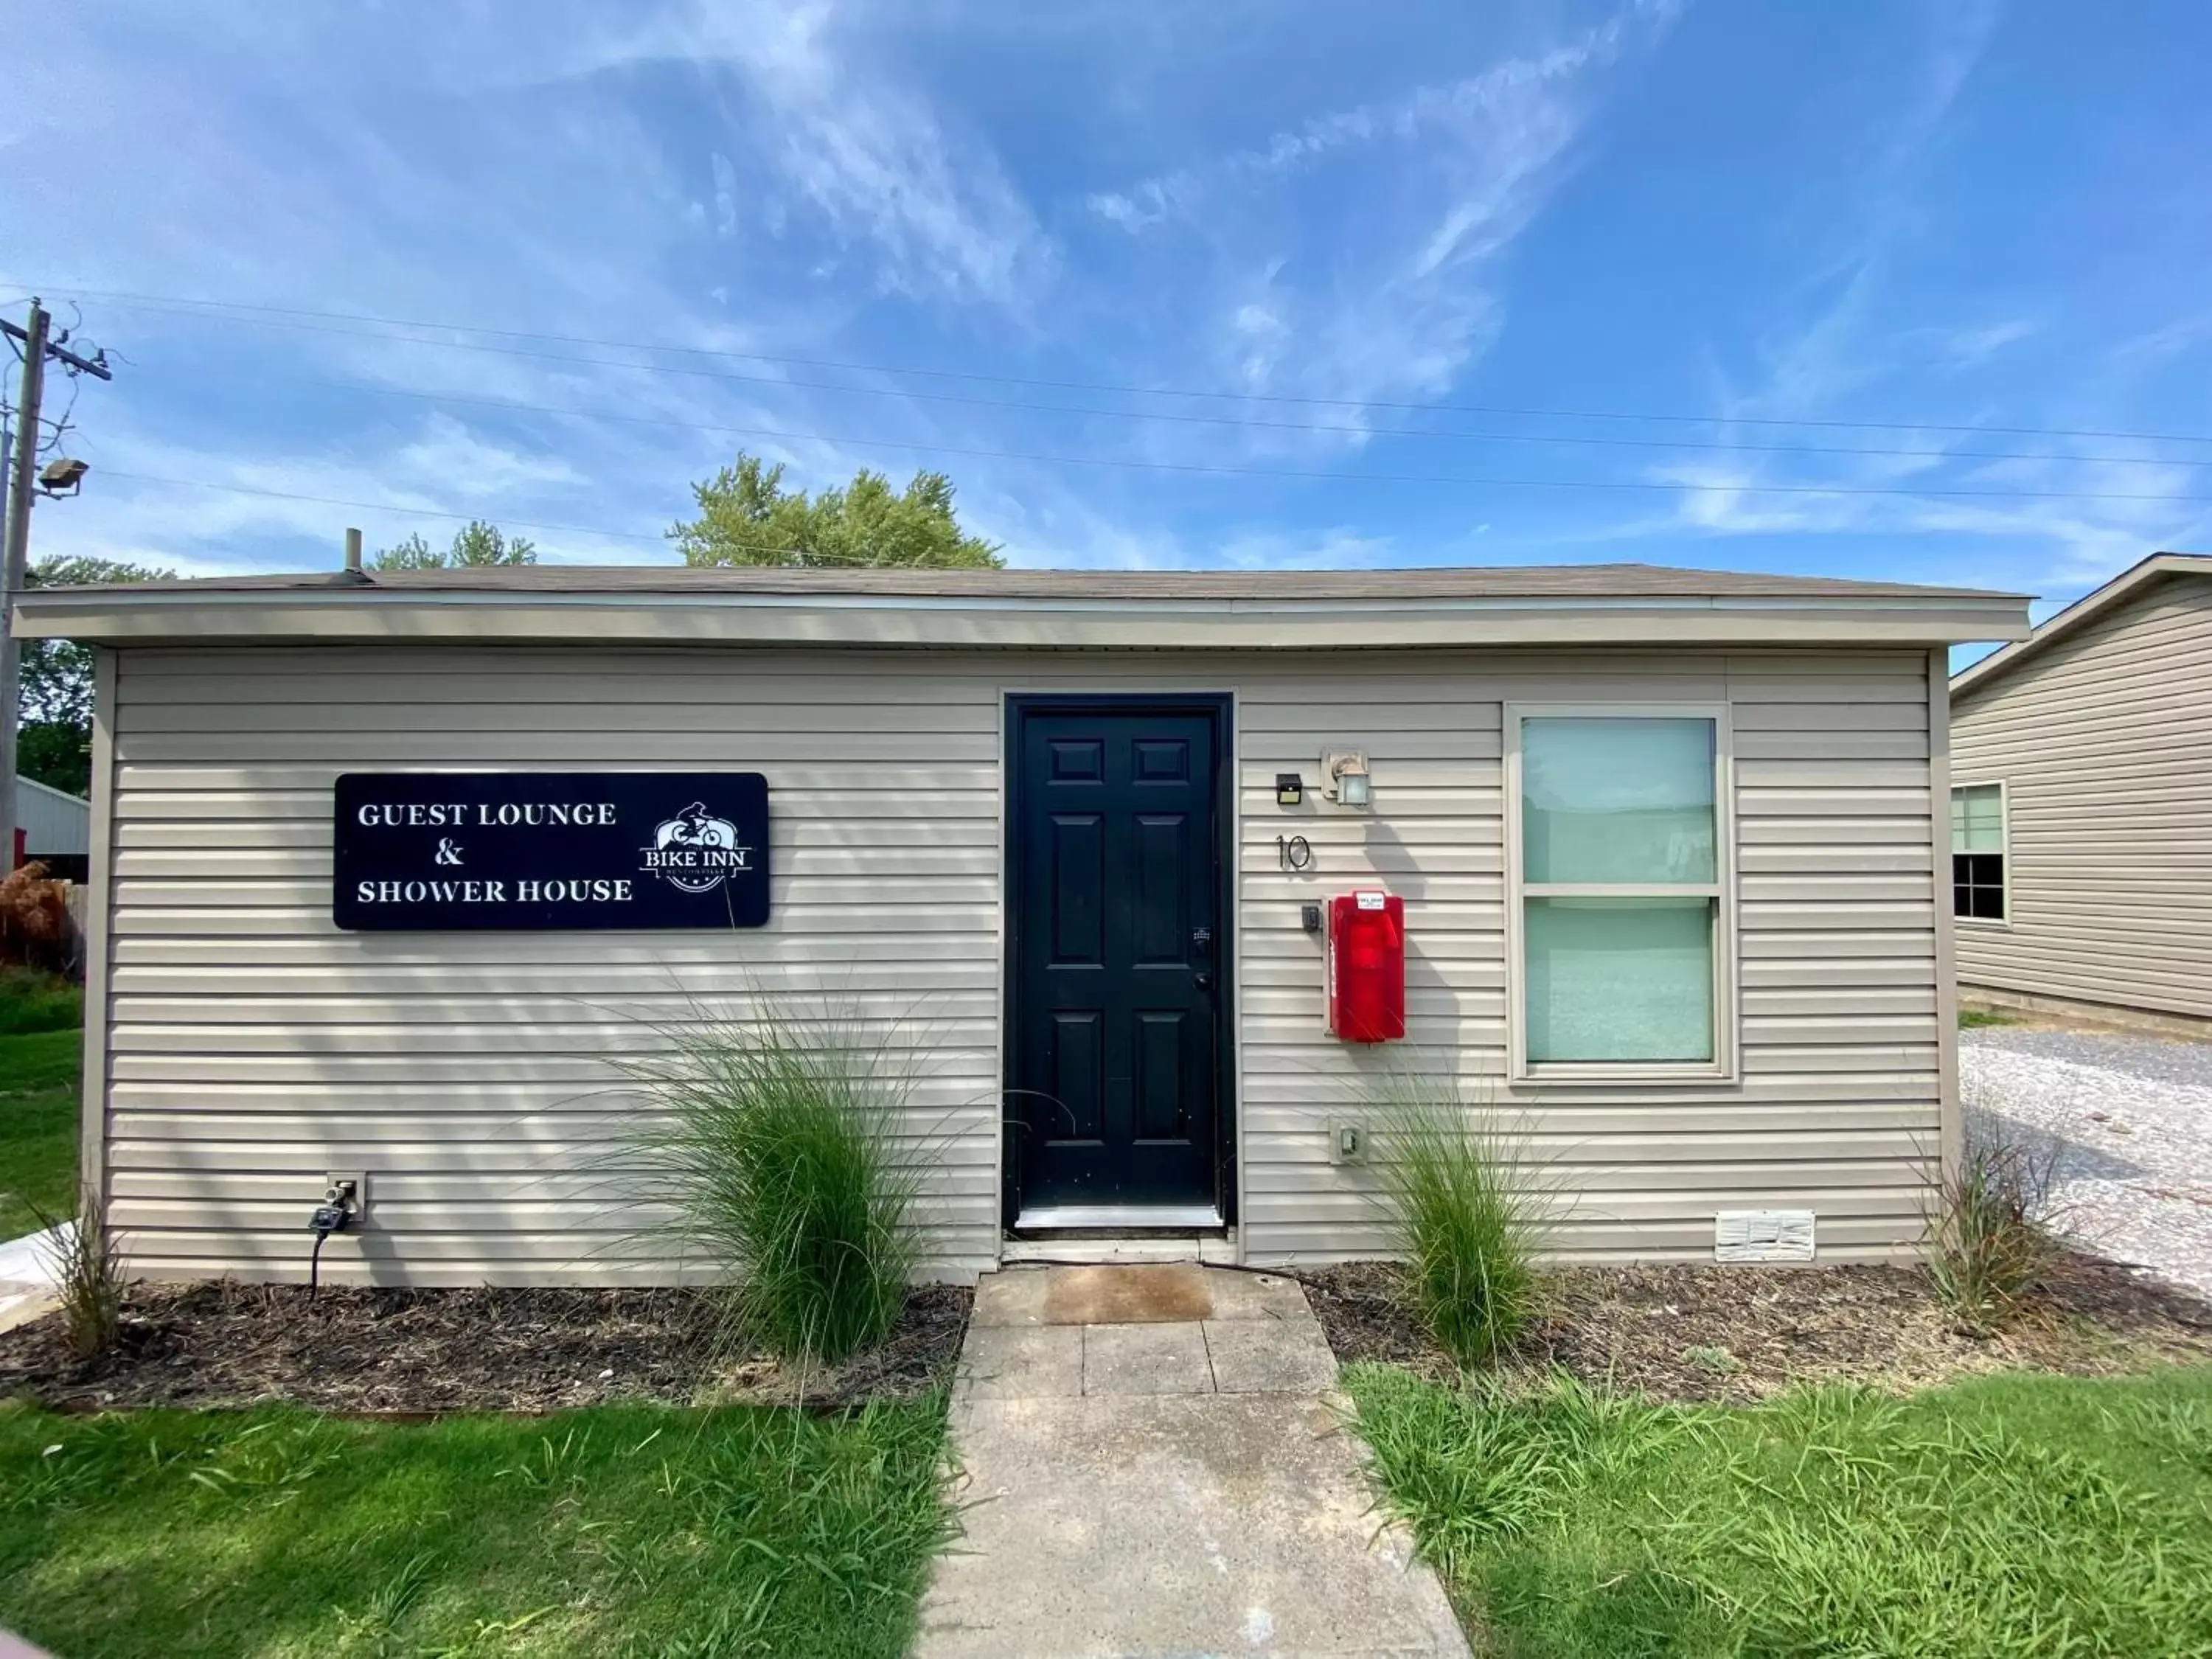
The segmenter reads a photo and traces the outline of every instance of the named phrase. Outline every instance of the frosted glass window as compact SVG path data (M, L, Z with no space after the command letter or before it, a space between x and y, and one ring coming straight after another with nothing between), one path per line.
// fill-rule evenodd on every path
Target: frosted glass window
M1686 899L1531 897L1523 902L1528 1058L1531 1062L1711 1061L1715 1056L1714 900L1703 896Z
M1663 717L1531 717L1521 724L1521 768L1523 879L1533 884L1710 884L1717 881L1716 727L1711 719Z
M2002 793L2000 785L1979 785L1954 788L1951 793L1953 848L1954 853L2001 853L2003 846Z

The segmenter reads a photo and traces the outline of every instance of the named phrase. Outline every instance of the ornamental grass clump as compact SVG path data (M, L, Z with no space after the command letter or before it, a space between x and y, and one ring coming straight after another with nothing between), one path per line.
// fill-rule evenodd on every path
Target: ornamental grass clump
M64 1339L72 1357L88 1364L112 1349L120 1333L125 1292L125 1270L119 1240L106 1222L98 1194L88 1187L82 1194L75 1220L57 1219L32 1206L33 1214L47 1237L41 1248L60 1308Z
M1537 1314L1540 1291L1533 1260L1543 1223L1541 1194L1527 1184L1516 1146L1486 1109L1469 1106L1455 1078L1396 1071L1376 1084L1370 1097L1377 1115L1377 1171L1395 1245L1405 1258L1407 1290L1413 1311L1438 1345L1462 1367L1487 1363L1515 1347Z
M2022 1137L1987 1112L1969 1111L1965 1146L1956 1165L1941 1181L1930 1231L1928 1269L1945 1307L1963 1327L1979 1334L1991 1332L2014 1320L2051 1267L2060 1250L2046 1223L2057 1160L2056 1143Z
M639 1136L649 1199L667 1207L679 1242L722 1271L728 1287L730 1332L789 1360L835 1363L885 1336L903 1306L917 1247L906 1222L921 1169L897 1154L896 1136L912 1089L905 1058L868 1039L854 1021L763 1015L745 1019L703 1013L698 1019L667 1028L660 1051L624 1064L651 1109Z

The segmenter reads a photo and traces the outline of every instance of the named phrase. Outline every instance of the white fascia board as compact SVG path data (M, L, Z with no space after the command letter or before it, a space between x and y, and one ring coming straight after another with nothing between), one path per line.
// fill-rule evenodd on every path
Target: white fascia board
M351 592L27 593L16 602L21 635L104 643L283 640L552 640L1034 648L1037 647L1332 648L1500 643L1937 643L2024 637L2027 628L2025 600L1954 597L1779 598L1690 596L1332 600L1111 600L702 593L696 595Z

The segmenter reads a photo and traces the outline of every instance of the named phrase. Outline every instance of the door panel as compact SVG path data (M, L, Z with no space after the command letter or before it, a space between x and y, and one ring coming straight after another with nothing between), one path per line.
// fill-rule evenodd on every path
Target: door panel
M1222 1186L1218 1143L1224 1002L1219 789L1224 717L1207 706L1081 705L1042 697L1013 704L1009 924L1012 950L1009 1107L1012 1208L1218 1206Z
M1050 964L1058 969L1102 965L1104 948L1105 824L1101 814L1055 813L1051 817L1049 866Z
M1097 1144L1103 1132L1103 1021L1098 1010L1055 1011L1051 1020L1050 1091L1056 1107L1039 1126L1039 1132L1055 1144Z
M1179 1012L1146 1010L1137 1015L1137 1105L1135 1133L1140 1141L1172 1143L1189 1139L1190 1128L1188 1100L1192 1090L1184 1059L1191 1043L1189 1016Z
M1133 925L1135 960L1141 965L1158 967L1188 966L1189 927L1186 907L1191 853L1188 840L1188 820L1181 814L1146 813L1135 819L1136 908Z

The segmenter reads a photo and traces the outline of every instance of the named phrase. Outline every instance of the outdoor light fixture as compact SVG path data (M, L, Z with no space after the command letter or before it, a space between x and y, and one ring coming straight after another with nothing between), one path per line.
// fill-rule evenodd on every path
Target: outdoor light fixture
M1371 780L1367 758L1362 750L1347 750L1326 751L1322 757L1322 773L1328 782L1325 790L1326 799L1342 805L1363 810L1371 805Z
M1300 805L1303 799L1303 777L1297 773L1283 773L1276 775L1275 784L1276 797L1279 805L1293 806Z
M74 458L59 458L47 463L38 473L38 485L42 491L51 496L76 493L89 468L88 463Z

